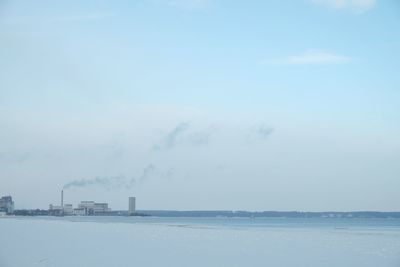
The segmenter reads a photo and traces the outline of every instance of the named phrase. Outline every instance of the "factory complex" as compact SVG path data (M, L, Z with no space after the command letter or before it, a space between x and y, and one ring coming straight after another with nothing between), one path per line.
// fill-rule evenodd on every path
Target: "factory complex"
M145 216L145 214L141 214L136 212L136 197L128 197L128 210L122 211L112 211L108 204L109 203L98 203L94 201L82 201L74 208L73 204L64 204L64 193L62 189L61 194L61 201L59 205L50 204L48 210L35 209L31 210L14 210L14 202L11 196L4 196L0 198L0 216L13 215L29 215L33 216L38 215L47 216L45 215L56 216L79 216L102 215L106 216L111 215L122 216L120 215L137 216Z
M111 207L110 209L107 203L97 203L93 201L81 201L75 209L72 204L64 204L64 193L62 189L61 194L61 201L60 205L56 205L50 204L48 212L49 215L60 216L76 216L99 215L108 215L112 213ZM129 197L128 208L128 215L136 215L136 197Z
M78 207L74 209L72 204L65 204L58 206L57 206L50 204L49 207L49 214L52 215L81 215L79 216L88 215L95 215L104 214L108 212L111 212L111 210L108 206L108 203L97 203L93 201L81 201L78 205Z

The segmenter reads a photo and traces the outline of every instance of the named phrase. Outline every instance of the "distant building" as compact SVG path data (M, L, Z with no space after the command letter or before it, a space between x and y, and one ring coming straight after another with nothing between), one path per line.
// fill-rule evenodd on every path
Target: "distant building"
M108 207L108 203L97 203L93 201L80 201L82 202L78 205L78 209L84 209L85 211L85 215L99 214L104 213L110 212L112 210Z
M103 213L111 211L112 210L108 207L108 203L95 203L94 208L94 213Z
M73 211L74 215L79 216L85 216L86 214L86 209L82 208L75 208Z
M0 200L0 211L4 212L8 214L12 214L14 211L14 203L11 196L3 196Z
M72 204L66 204L67 208L67 212L65 212L64 207L64 198L63 189L61 192L61 203L59 206L50 204L49 206L49 210L48 211L49 215L60 216L67 215L71 215L74 213L69 210L72 210Z
M49 214L54 215L72 215L74 214L73 205L71 204L64 204L64 206L52 205L51 203L49 206Z
M131 215L136 213L136 198L134 197L129 197L129 205L128 214Z
M64 204L63 197L63 191L61 191L61 205L54 205L50 204L48 214L56 216L73 215L83 216L84 215L92 215L108 213L112 210L108 207L108 203L97 203L93 201L81 201L77 208L74 209L73 205L71 204Z
M49 215L62 216L63 214L63 210L62 206L54 205L50 204L49 207Z
M82 203L78 204L78 208L81 209L93 210L94 208L94 206L95 202L93 201L82 201L80 202Z
M49 210L62 210L62 207L60 206L55 205L51 204L49 206Z
M74 211L73 206L72 204L64 204L63 209L64 216L65 215L74 215Z

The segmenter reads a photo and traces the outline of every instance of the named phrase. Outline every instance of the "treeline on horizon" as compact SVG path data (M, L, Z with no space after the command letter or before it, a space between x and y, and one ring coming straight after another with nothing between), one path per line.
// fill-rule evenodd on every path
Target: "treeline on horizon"
M337 218L400 218L400 212L389 212L367 211L341 212L311 212L289 211L262 211L258 212L248 211L185 211L163 210L143 210L142 213L147 214L151 216L168 217L262 217L285 218L319 218L323 217L332 218L330 217Z

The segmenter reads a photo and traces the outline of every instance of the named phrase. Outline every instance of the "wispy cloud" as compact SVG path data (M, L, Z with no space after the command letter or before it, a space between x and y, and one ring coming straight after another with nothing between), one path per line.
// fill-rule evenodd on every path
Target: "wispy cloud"
M260 123L262 124L257 124L251 127L248 133L248 141L253 142L255 142L267 140L274 131L274 128L264 123Z
M155 150L168 150L173 148L179 145L203 145L207 144L209 140L210 132L208 131L191 131L189 123L185 122L180 123L173 129L164 136L159 143L157 143L154 147Z
M324 51L316 50L308 50L302 54L298 55L291 56L283 60L284 65L285 64L294 65L302 65L323 64L333 64L344 63L349 61L352 59L349 57Z
M154 174L155 168L156 167L152 164L150 164L144 168L142 174L139 179L140 182L142 182L148 179L153 172Z
M29 161L33 156L33 154L29 152L23 152L21 153L16 153L4 154L0 154L0 163L12 163L23 164Z
M130 179L125 187L127 188L131 188L135 186L136 184L140 184L144 182L151 176L155 173L156 169L154 165L152 164L148 164L143 170L141 175L137 178L133 177Z
M373 8L376 3L376 0L310 0L314 3L329 8L340 10L338 9L347 9L360 13L364 12L372 8Z
M262 124L255 127L254 131L260 139L265 139L269 137L272 133L274 130L273 128L267 125L263 124Z
M180 141L181 137L184 132L188 130L189 126L188 122L183 122L179 124L164 137L159 144L158 144L153 147L157 150L168 149L170 149L176 146Z

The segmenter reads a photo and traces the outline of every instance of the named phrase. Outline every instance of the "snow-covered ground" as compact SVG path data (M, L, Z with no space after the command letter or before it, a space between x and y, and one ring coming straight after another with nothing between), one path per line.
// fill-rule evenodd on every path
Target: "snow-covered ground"
M50 266L60 267L143 266L183 266L187 267L194 266L204 267L223 266L276 266L284 267L288 266L355 267L400 267L400 228L384 229L357 228L311 227L262 227L230 226L229 224L181 223L179 218L159 223L138 222L134 223L119 222L116 220L99 222L93 221L73 221L65 219L0 218L0 267Z

